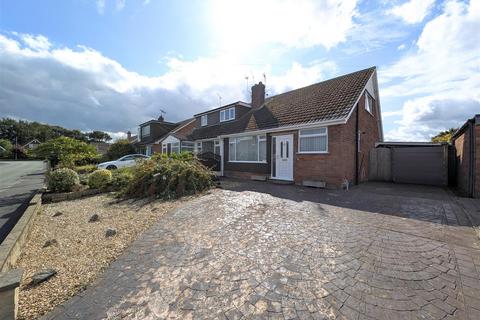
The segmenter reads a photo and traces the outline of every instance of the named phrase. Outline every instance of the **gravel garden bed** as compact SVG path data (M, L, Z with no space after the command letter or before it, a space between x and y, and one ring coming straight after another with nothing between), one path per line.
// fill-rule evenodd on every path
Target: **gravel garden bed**
M20 289L19 319L35 319L51 310L56 306L83 289L90 283L140 234L166 213L174 209L193 197L187 197L174 201L135 201L131 200L119 202L111 194L104 194L77 200L43 205L40 213L36 219L28 241L16 266L25 269L23 282ZM30 285L33 276L36 272L52 269L58 272L46 281L36 285Z

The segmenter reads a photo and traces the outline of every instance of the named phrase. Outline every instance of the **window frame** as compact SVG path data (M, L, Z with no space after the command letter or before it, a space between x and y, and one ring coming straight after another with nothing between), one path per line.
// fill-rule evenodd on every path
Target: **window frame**
M228 143L229 147L228 154L228 162L235 163L253 163L266 164L268 163L267 140L267 136L264 134L261 134L257 135L250 135L246 136L230 137L228 139ZM236 155L237 139L244 137L255 137L257 141L257 160L236 160ZM265 160L258 160L260 157L260 142L265 142ZM232 148L232 144L234 146L234 150L235 160L231 160L230 157Z
M208 115L202 115L201 118L201 126L206 126L208 123Z
M223 110L220 110L220 122L224 122L234 120L236 115L235 107L231 107Z
M150 136L151 132L151 130L150 125L145 125L147 126L142 126L140 129L141 134L141 138L148 137ZM144 134L144 129L145 129L148 128L148 134Z
M300 154L328 154L329 152L329 145L328 140L329 142L328 135L328 127L318 127L314 128L310 128L300 129L298 131L298 148L297 153ZM327 137L326 138L326 146L325 151L301 151L301 138L308 137L321 137L323 136ZM325 129L325 133L309 134L302 134L301 132L304 130L314 130L316 129Z
M375 103L375 99L371 96L367 90L365 90L365 97L364 108L367 112L373 116L373 108ZM371 98L372 103L371 104L369 98ZM368 104L369 108L367 110L367 106Z

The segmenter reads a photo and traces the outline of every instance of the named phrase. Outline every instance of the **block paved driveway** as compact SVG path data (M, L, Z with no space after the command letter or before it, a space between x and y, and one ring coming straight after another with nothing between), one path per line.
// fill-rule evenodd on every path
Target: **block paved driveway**
M161 319L165 318L198 319L327 319L332 318L357 319L480 319L480 244L464 213L451 195L442 189L414 186L371 183L346 191L332 191L229 180L223 183L224 190L217 189L162 218L157 224L144 234L87 290L67 302L45 318L58 319Z

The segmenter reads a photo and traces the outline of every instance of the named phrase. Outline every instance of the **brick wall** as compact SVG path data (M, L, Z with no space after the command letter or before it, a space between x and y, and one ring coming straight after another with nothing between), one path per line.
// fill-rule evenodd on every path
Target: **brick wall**
M360 145L360 150L358 158L359 166L359 178L360 182L368 180L368 169L369 153L371 149L375 147L375 143L380 141L380 135L377 121L378 111L376 105L373 109L373 115L365 110L365 95L363 95L359 102L359 108L354 111L348 121L345 125L328 126L328 154L296 154L294 168L295 182L300 185L303 180L318 180L327 182L327 188L339 188L345 178L353 184L355 177L355 140L356 114L358 110L359 124L359 131L361 132ZM295 132L295 145L299 138ZM298 150L296 145L295 150Z
M455 139L454 144L456 152L456 186L459 193L463 195L467 195L469 191L469 174L470 160L469 156L470 152L469 133L468 127L462 134Z
M379 116L378 112L378 108L376 104L372 109L372 113L368 112L365 108L365 93L359 101L359 131L361 131L360 139L359 166L359 178L360 182L367 181L368 179L369 158L369 154L371 149L375 148L375 143L380 142L380 134L377 120Z
M178 135L185 136L185 137L192 133L192 132L196 127L196 123L195 121L191 121L190 123L184 126L184 127L177 131L176 132Z
M248 178L252 175L257 174L270 175L271 167L270 161L271 153L271 136L292 134L294 139L294 180L296 184L302 184L303 180L314 180L325 181L328 188L339 188L345 179L354 184L355 176L356 118L358 110L359 129L361 133L359 159L359 178L360 182L368 180L368 159L370 150L375 147L375 143L380 141L380 136L377 119L378 115L377 107L373 107L373 115L365 110L365 96L363 95L359 102L359 108L354 111L346 124L330 126L328 128L328 154L298 154L298 130L273 133L268 135L267 157L268 161L267 165L257 164L231 163L225 162L224 173L227 176L243 177ZM228 160L228 139L225 139L225 156Z

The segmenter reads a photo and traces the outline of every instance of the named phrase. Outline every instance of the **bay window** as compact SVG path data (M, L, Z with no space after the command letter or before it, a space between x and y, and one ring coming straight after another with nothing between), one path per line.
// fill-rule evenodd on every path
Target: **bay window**
M328 153L328 132L326 127L321 128L309 129L299 130L299 153Z
M266 162L266 135L253 135L251 136L245 136L239 137L229 138L229 161L234 162Z

